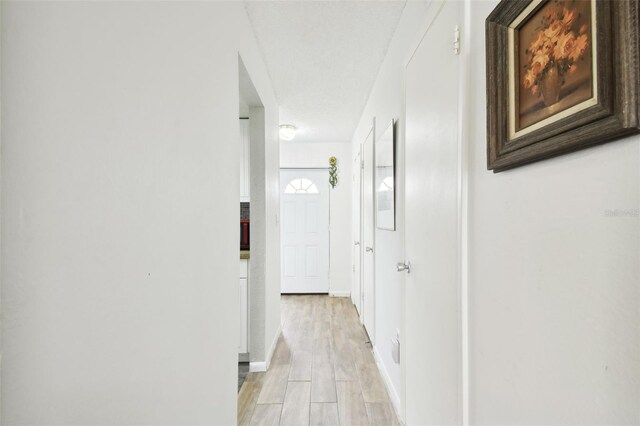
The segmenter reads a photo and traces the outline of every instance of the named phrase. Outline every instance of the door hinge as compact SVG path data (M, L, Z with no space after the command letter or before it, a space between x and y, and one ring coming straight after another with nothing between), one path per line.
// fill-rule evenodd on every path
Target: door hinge
M453 50L455 55L459 55L460 53L460 31L458 26L455 26L454 31L454 35Z
M365 166L364 161L365 160L362 160L361 163L361 169L364 170L364 164Z

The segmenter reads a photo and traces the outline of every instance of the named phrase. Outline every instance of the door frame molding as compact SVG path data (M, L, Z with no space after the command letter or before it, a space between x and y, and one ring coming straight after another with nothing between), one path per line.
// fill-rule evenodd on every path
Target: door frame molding
M362 144L358 144L358 151L352 161L355 168L352 172L352 179L355 179L356 172L359 176L357 191L357 203L358 210L357 214L358 220L358 228L357 232L358 246L358 279L355 283L355 276L352 275L351 299L352 303L356 308L358 315L358 319L362 325L362 257L363 259L362 250L362 177L363 173L362 160ZM358 301L354 300L354 289L357 284L358 290ZM352 261L354 275L355 275L355 255ZM352 195L352 202L355 198Z
M364 219L365 215L364 208L364 159L363 155L366 142L371 135L372 151L373 154L371 160L372 178L371 187L373 200L372 201L372 222L373 230L372 234L373 254L372 258L373 265L372 286L373 292L372 296L373 322L373 326L371 331L365 329L369 338L370 343L375 346L376 314L376 274L375 270L376 264L376 222L375 199L375 166L376 122L376 117L373 117L371 129L360 144L360 153L361 163L360 172L361 176L360 183L361 187L360 196L360 234L361 248L360 252L361 256L361 273L360 277L361 283L360 293L361 297L361 309L360 322L364 327L364 317L365 313L364 302L364 261L366 250L363 245L364 233Z
M462 21L459 27L461 38L459 76L458 103L459 107L458 150L459 155L458 162L459 171L458 194L458 239L459 261L459 283L460 345L461 381L460 392L461 414L462 424L466 426L470 425L470 375L469 344L470 340L469 331L469 264L468 260L469 250L469 231L468 227L469 213L469 179L470 157L471 126L470 121L471 117L470 104L467 100L471 97L472 87L472 78L470 53L471 39L469 28L471 28L470 0L464 0Z

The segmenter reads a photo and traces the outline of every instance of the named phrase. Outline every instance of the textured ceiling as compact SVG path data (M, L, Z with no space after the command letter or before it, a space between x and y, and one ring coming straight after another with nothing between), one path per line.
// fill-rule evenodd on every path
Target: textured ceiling
M306 142L349 142L357 125L378 72L405 5L405 1L257 1L244 3L270 75L280 106L280 124L294 124L299 129L295 141Z

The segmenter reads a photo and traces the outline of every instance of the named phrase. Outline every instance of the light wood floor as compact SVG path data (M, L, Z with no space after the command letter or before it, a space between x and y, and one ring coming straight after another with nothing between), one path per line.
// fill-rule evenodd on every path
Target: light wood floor
M283 333L278 342L268 373L249 373L238 395L238 425L280 425L303 426L329 425L356 426L375 425L394 426L398 424L383 381L378 370L365 332L358 320L356 311L349 298L334 298L318 295L282 296L282 311Z

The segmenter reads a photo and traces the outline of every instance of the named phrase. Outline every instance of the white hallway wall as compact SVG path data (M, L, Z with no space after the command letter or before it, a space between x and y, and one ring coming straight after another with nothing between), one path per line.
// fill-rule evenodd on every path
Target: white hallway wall
M278 107L242 4L227 3L47 2L2 2L2 183L2 287L3 317L2 424L149 424L236 424L238 222L239 173L236 160L239 155L238 136L238 54L239 50L267 109L267 188L278 188ZM265 318L267 333L275 334L279 321L279 242L275 216L278 210L277 189L267 192L268 235L272 235L267 282L272 315Z
M633 214L623 217L607 217L607 210L637 211L640 207L640 137L634 137L498 174L486 171L484 21L498 1L466 1L470 34L463 34L463 55L467 55L470 90L465 94L468 161L468 245L469 385L469 423L474 424L640 424L640 308L640 218ZM409 2L353 139L354 148L365 139L375 115L378 133L391 118L399 118L399 216L397 232L377 231L376 273L377 277L377 349L395 388L403 390L402 372L390 359L386 345L402 318L402 281L393 269L396 261L402 259L404 118L403 54L417 41L410 36L417 33L428 12L425 5Z
M391 398L400 412L404 393L401 366L393 361L391 339L396 336L396 332L399 328L402 336L404 282L401 274L396 272L396 263L403 260L404 242L404 104L404 63L422 28L428 13L429 2L407 2L397 29L375 82L352 141L352 160L356 156L360 145L366 138L372 126L372 118L376 117L376 136L379 137L393 119L399 120L397 126L397 158L396 231L376 230L375 262L376 284L375 310L376 314L376 350L383 365L383 372L391 386Z
M637 211L640 207L640 137L636 136L498 174L486 170L486 107L485 86L484 21L498 1L470 1L470 44L467 51L470 56L471 91L468 95L469 121L469 266L470 392L470 421L477 424L640 424L640 219L637 214L624 217L607 217L606 211L618 209Z
M351 249L353 244L351 230L351 173L352 165L350 160L351 152L351 147L349 143L297 143L293 141L280 141L280 167L285 168L308 168L329 167L328 161L331 156L336 156L338 160L339 183L330 193L330 222L331 226L330 243L330 295L345 297L350 295L352 267L351 262Z
M251 202L251 258L249 262L249 352L253 370L260 371L267 367L279 336L280 326L280 317L275 315L280 309L280 263L279 259L280 247L279 227L275 226L278 220L276 216L279 212L279 193L277 189L279 178L279 159L278 151L273 149L273 144L277 145L278 134L271 134L272 138L265 137L265 128L272 132L279 127L276 118L262 107L250 107L250 164L252 177L250 186Z

